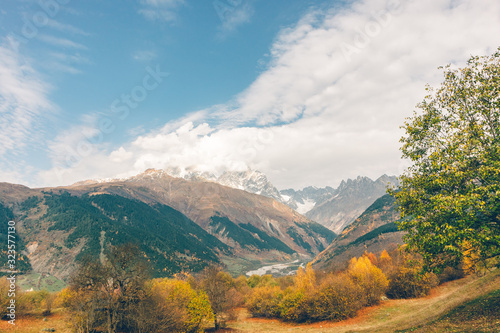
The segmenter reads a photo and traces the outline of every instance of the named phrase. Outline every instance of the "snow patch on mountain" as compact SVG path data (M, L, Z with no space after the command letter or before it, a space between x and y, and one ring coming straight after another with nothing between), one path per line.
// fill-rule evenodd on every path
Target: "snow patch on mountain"
M297 203L297 207L296 211L300 213L301 214L305 214L311 210L312 209L313 209L316 204L316 201L310 199L306 199L305 198L304 203Z

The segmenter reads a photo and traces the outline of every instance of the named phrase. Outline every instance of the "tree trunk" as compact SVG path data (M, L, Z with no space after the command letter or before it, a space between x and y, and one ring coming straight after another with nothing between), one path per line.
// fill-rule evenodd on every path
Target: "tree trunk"
M108 312L107 321L107 332L110 333L114 333L114 331L112 329L112 317L111 312L110 310L106 311Z

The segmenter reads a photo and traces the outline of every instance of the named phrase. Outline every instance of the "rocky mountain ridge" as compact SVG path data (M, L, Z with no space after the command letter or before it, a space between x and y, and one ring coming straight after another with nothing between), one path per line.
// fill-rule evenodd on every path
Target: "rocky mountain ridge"
M343 180L336 189L329 186L321 188L310 186L301 190L287 189L279 191L269 180L265 174L259 171L248 169L244 171L225 171L219 177L213 173L199 171L195 169L168 168L163 170L153 169L148 169L145 173L125 179L101 180L80 182L74 185L85 185L135 180L142 175L148 175L148 177L161 177L165 175L190 181L199 182L211 182L252 193L275 199L277 201L285 204L299 213L323 225L338 234L344 228L351 223L378 198L384 194L388 186L398 186L398 177L384 175L375 180L365 177L359 176L355 179Z
M305 215L309 218L323 225L339 235L345 227L349 225L380 197L386 193L388 187L394 187L398 185L398 181L397 177L384 175L374 181L367 177L358 177L353 180L342 181L338 188L334 190L331 197L323 201L318 203L309 211Z

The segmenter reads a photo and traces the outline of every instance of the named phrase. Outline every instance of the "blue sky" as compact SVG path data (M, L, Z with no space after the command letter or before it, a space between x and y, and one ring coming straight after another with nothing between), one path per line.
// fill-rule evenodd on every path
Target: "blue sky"
M470 55L492 53L500 44L500 4L487 0L424 0L420 1L374 0L346 1L266 0L130 0L120 1L21 0L2 2L0 13L0 180L34 186L67 185L82 179L131 176L150 168L182 167L219 173L225 170L261 169L279 188L336 185L341 179L363 175L375 178L384 173L400 174L406 166L398 151L399 127L423 96L425 83L438 84L442 77L437 67L448 63L462 65Z

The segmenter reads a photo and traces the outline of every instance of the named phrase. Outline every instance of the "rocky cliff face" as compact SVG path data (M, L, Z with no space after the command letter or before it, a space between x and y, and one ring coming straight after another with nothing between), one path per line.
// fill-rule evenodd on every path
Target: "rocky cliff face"
M342 181L339 187L331 192L331 197L321 202L319 202L310 210L305 215L309 218L323 225L338 234L358 217L378 198L386 193L387 186L394 186L398 184L397 177L390 177L385 175L374 181L367 177L359 177L353 180Z
M258 171L253 170L241 171L243 172L228 171L224 172L217 180L219 184L230 187L247 191L248 192L272 198L280 202L284 201L280 193L274 185L267 179L266 175Z
M322 203L333 197L336 193L334 188L328 186L324 188L319 188L310 186L298 191L292 189L288 189L280 191L281 196L286 204L300 213L305 214L311 210L317 205Z

